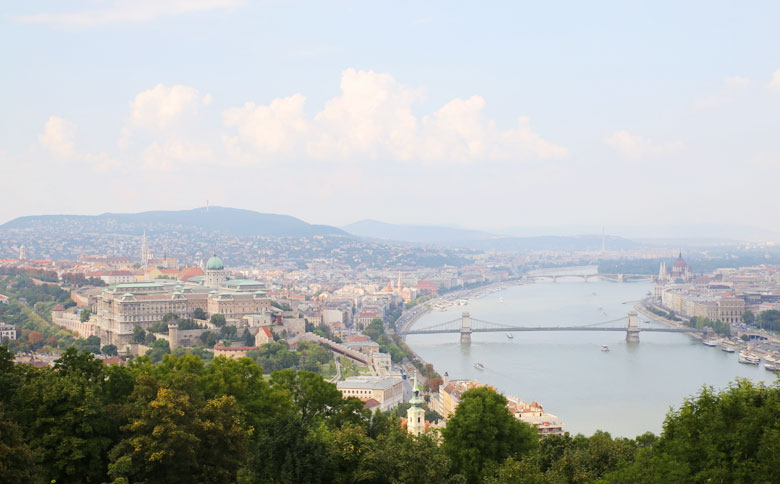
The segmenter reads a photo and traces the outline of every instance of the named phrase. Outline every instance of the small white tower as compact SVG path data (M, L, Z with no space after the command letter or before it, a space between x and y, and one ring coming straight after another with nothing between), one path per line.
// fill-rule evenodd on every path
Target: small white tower
M421 408L423 401L420 395L421 395L422 390L417 381L417 377L415 373L412 391L413 391L413 395L410 401L411 406L407 411L407 429L408 433L418 436L425 432L425 411Z
M215 254L206 262L205 281L205 285L209 287L218 287L226 281L226 276L223 264L220 258Z
M146 268L148 263L149 256L149 252L146 235L144 229L141 247L141 263L144 268Z
M19 249L19 259L20 261L27 260L27 252L26 248L24 244L22 244Z

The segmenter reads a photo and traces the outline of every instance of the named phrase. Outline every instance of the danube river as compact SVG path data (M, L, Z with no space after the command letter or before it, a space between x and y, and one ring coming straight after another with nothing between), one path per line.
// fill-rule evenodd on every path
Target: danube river
M777 378L762 367L738 364L736 355L705 346L697 339L684 334L640 332L641 343L626 344L624 332L515 332L512 339L500 333L473 333L471 345L460 345L458 334L410 335L406 341L423 359L433 364L439 373L448 372L451 379L474 379L529 402L535 400L563 420L567 431L589 435L599 428L616 436L634 437L647 431L660 433L665 415L671 406L678 407L686 397L696 394L704 384L722 388L739 376L772 383ZM466 306L454 305L442 312L435 310L423 316L413 327L419 329L458 318L463 311L469 311L472 318L518 326L576 326L612 320L626 315L653 287L648 282L618 283L594 280L588 282L560 280L514 286L470 300ZM663 326L640 315L640 327ZM476 361L485 365L484 372L473 367ZM608 345L611 351L601 352L601 345ZM607 324L613 328L626 323Z

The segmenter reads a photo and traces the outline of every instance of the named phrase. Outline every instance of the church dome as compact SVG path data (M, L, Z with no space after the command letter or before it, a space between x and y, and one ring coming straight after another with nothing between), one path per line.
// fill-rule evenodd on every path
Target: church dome
M215 255L217 254L215 254L210 258L209 258L206 265L206 269L209 270L223 270L224 268L223 264L220 258Z
M676 272L681 272L686 270L687 268L687 264L682 257L680 252L680 254L678 258L675 262L673 266L673 271Z

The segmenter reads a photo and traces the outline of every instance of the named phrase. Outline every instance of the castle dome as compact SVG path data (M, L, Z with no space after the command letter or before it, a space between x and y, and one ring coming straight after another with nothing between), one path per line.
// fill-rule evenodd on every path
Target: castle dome
M210 258L209 258L206 265L206 269L209 270L223 270L224 268L223 264L220 258L215 255L217 254L215 254Z

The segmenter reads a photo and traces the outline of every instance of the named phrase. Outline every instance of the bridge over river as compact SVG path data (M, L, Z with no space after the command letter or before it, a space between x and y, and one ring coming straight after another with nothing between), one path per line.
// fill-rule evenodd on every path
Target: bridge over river
M700 333L708 337L712 336L712 328L699 329L682 327L640 328L638 324L638 314L632 310L627 316L609 321L573 326L521 326L484 321L471 317L469 312L463 312L461 318L419 329L414 329L398 332L401 336L419 334L460 334L460 343L469 345L473 333L484 332L513 332L564 331L615 331L626 332L626 342L639 342L639 332L695 333ZM609 324L615 324L626 320L625 326L601 326Z

